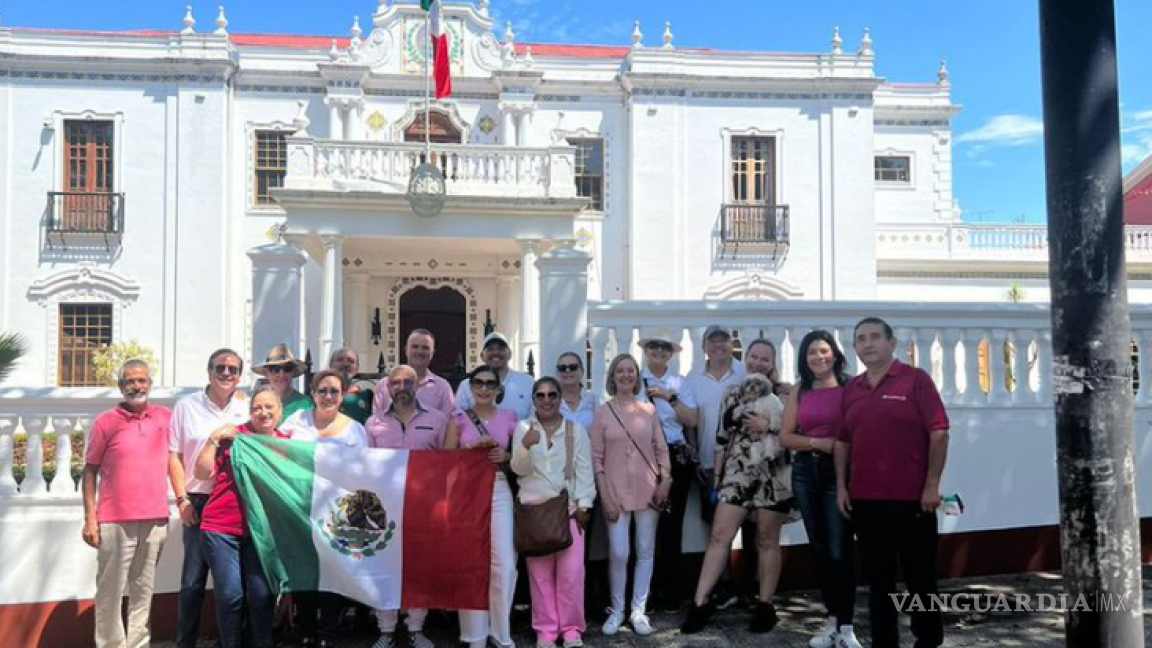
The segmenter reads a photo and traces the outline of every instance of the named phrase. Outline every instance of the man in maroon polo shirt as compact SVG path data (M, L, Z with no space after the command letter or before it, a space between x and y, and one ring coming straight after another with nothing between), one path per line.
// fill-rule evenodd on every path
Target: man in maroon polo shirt
M853 521L869 586L869 605L873 648L899 648L896 610L890 595L896 592L897 563L903 569L907 591L928 605L929 595L938 593L935 567L938 539L936 510L940 504L940 480L946 462L949 422L942 400L929 374L894 358L896 340L891 327L882 319L871 317L861 320L854 329L854 349L868 370L847 383L843 399L844 424L835 447L839 507L842 514ZM934 648L943 644L943 624L939 609L911 612L915 648Z

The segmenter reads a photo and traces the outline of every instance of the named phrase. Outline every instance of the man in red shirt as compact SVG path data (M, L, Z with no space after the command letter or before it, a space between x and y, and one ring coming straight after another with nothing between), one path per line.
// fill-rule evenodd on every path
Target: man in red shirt
M923 370L906 365L893 357L897 343L891 327L882 319L871 317L861 320L854 329L854 349L868 370L847 383L843 399L844 424L834 449L840 512L853 521L870 590L869 605L873 648L899 648L896 610L890 595L896 592L897 563L902 568L908 593L919 598L925 610L911 612L915 648L934 648L943 644L943 626L940 610L930 610L929 595L938 593L935 567L938 539L936 511L940 504L940 482L947 455L949 421L942 400L930 376Z
M119 371L119 387L124 399L117 408L103 413L95 421L89 438L83 480L83 496L85 519L82 536L85 542L98 550L97 591L95 601L95 643L98 648L113 647L144 648L150 644L149 620L155 570L167 533L169 518L167 441L169 433L170 410L149 404L148 399L152 381L149 366L142 361L134 360L124 364ZM129 602L127 634L121 620L122 598L127 587Z

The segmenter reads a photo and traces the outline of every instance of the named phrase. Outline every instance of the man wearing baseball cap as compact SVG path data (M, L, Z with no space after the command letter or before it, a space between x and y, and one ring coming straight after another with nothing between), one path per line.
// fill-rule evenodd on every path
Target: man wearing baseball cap
M507 337L499 332L493 332L486 336L483 342L481 357L484 363L496 372L500 379L501 393L497 400L498 407L515 411L519 420L526 420L531 414L533 379L531 375L513 370L509 366L511 352ZM456 395L456 404L459 409L466 410L475 405L469 381L465 379L458 387Z

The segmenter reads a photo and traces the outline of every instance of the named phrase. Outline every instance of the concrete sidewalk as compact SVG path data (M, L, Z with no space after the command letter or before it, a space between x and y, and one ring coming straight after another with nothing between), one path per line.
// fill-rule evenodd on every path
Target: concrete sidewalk
M800 591L778 596L776 602L781 624L769 634L756 635L747 632L749 615L737 605L717 613L711 628L697 635L681 636L678 630L683 614L655 613L650 617L655 631L650 637L635 636L626 626L614 638L600 635L599 624L591 624L585 638L586 646L667 646L689 648L732 648L746 646L771 646L783 648L806 648L808 641L823 623L823 609L815 592ZM952 612L945 615L946 647L980 647L1046 648L1064 646L1063 615L1057 612L1018 612L966 613ZM1060 575L1054 572L951 580L941 582L941 592L955 594L1006 595L1011 602L1017 594L1032 596L1033 602L1040 593L1058 597L1062 593ZM857 598L857 633L864 645L868 647L867 598L862 587ZM458 648L454 627L429 627L428 634L439 647ZM348 635L338 644L342 648L369 648L377 637L372 631ZM515 641L520 648L532 648L536 642L528 621L517 619ZM1144 609L1152 608L1152 567L1144 570ZM902 615L902 645L911 646L912 640L906 615ZM1144 612L1146 642L1152 647L1152 616ZM174 648L173 642L155 643L156 648ZM203 641L200 648L213 648L214 641Z

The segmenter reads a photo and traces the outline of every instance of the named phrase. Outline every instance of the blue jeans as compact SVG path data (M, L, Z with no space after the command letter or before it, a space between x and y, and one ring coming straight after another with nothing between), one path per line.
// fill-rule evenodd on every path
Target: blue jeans
M266 582L255 547L250 538L207 532L202 532L204 552L210 565L215 585L215 597L220 638L223 648L240 648L242 636L242 613L246 599L248 605L249 623L254 648L273 648L273 621L275 600Z
M853 560L852 532L848 521L839 512L837 504L835 465L831 455L815 452L798 452L794 454L792 469L792 488L809 540L815 563L817 580L829 616L836 618L838 626L852 624L855 600L855 580Z
M192 527L183 527L183 543L184 551L178 609L178 627L177 644L178 648L195 648L199 632L200 621L209 569L203 550L199 525ZM188 498L199 516L202 512L208 498L207 494L189 494Z

